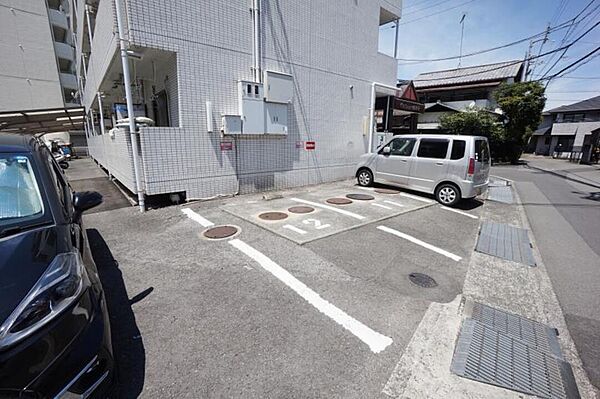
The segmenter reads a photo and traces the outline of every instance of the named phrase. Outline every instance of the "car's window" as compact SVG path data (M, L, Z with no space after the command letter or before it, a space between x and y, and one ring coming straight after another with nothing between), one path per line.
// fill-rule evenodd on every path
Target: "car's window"
M462 159L465 155L466 141L462 140L458 140L454 139L452 144L451 159L454 160Z
M407 138L395 138L389 143L390 151L390 155L409 156L412 154L413 148L416 141L415 139Z
M432 139L421 139L417 153L417 157L423 158L427 158L444 159L447 153L449 143L448 140Z
M31 165L31 161L27 156L14 154L0 153L0 225L12 224L20 219L32 219L42 215L44 211L44 206L37 181Z
M476 161L487 163L488 163L490 159L490 155L488 143L486 140L484 140L478 139L480 140L475 140L475 153Z
M62 170L48 150L46 151L49 170L53 183L52 185L56 192L59 198L62 208L68 217L71 212L71 190L65 179Z

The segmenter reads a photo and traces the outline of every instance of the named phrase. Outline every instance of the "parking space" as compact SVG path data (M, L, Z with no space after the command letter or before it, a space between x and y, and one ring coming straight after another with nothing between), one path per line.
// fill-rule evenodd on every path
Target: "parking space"
M250 222L299 244L303 244L375 222L434 205L434 201L425 197L417 196L389 188L367 189L353 185L350 181L318 186L304 192L288 193L280 198L269 200L249 200L233 201L222 207L224 211Z
M142 215L130 208L91 215L85 220L101 234L117 263L130 302L123 302L110 314L135 314L126 323L113 319L118 361L127 365L120 380L141 379L142 383L123 387L125 393L139 389L142 396L189 397L248 397L269 396L313 397L317 396L362 398L378 396L431 302L450 302L460 293L477 231L479 208L451 212L426 197L392 191L360 189L347 181L281 193L280 198L265 200L257 195L155 210ZM281 221L260 218L265 212L283 212L287 217ZM350 199L344 206L326 201L330 198ZM434 285L424 284L419 274L434 279ZM285 225L307 232L302 235ZM126 348L136 348L133 358Z

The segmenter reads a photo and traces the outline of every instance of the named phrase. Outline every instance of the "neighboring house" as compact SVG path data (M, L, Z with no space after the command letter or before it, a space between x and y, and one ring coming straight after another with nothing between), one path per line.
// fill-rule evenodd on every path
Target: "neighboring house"
M114 0L87 1L93 12L86 14L83 0L76 0L77 52L78 74L83 84L82 101L88 115L87 131L90 155L132 192L136 189L133 153L139 154L141 189L145 195L178 194L190 199L277 189L353 177L359 156L374 147L374 104L384 86L395 90L397 62L393 57L379 52L380 31L390 32L379 27L395 27L401 14L401 0L340 1L318 0L308 2L293 0L164 1L138 0L122 1L121 21L127 42L130 46L129 59L135 115L150 118L155 122L139 128L139 146L133 145L126 129L116 129L119 120L128 116Z
M593 135L594 131L600 129L600 95L573 104L561 106L544 112L542 122L532 136L532 140L535 144L535 154L540 155L550 155L558 157L567 158L574 156L581 157L584 162L588 160L594 145L598 145L598 134Z
M0 112L8 111L35 110L77 105L73 96L78 90L78 84L75 72L75 54L73 45L71 9L68 0L31 0L27 1L7 0L0 0L0 43L3 51L0 64Z
M425 110L423 114L419 115L417 128L420 133L439 133L440 125L440 118L445 114L450 113L463 112L470 109L479 108L488 110L500 118L502 114L498 108L493 96L493 92L501 83L512 83L520 81L524 64L520 61L508 61L506 62L482 65L430 72L420 74L413 80L420 102L425 103Z

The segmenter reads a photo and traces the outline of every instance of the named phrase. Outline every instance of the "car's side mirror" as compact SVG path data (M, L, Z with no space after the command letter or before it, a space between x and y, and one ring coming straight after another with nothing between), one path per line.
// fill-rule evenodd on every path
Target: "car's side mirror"
M73 206L76 213L80 214L87 210L88 210L99 205L103 202L103 198L101 194L97 192L93 191L87 191L83 192L77 192L73 194Z
M389 155L391 152L391 148L388 146L387 146L382 149L382 153L385 155Z

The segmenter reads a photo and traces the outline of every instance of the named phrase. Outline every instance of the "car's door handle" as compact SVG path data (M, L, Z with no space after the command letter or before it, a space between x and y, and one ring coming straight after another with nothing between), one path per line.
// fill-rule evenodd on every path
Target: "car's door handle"
M436 165L442 165L445 163L441 162L436 162Z
M399 160L406 163L408 161L404 159L401 159Z

